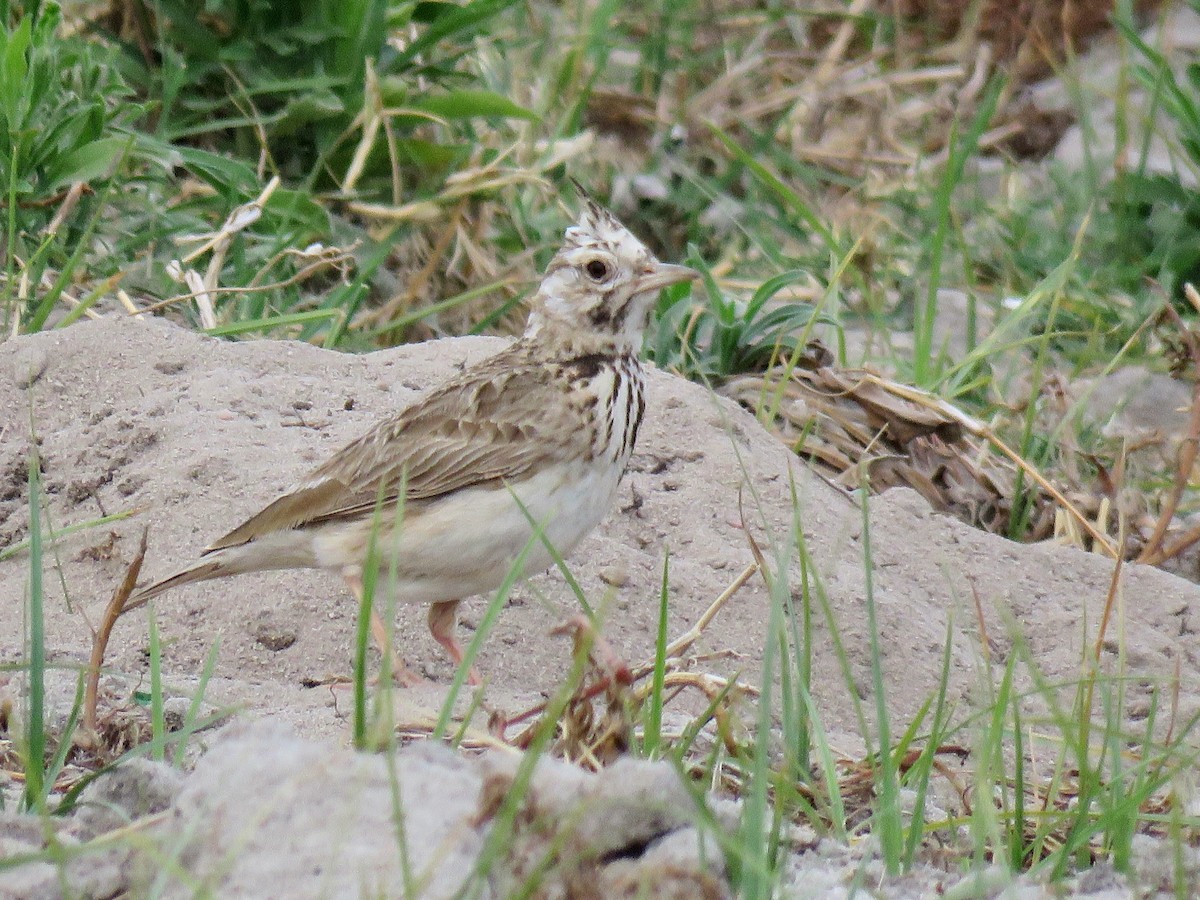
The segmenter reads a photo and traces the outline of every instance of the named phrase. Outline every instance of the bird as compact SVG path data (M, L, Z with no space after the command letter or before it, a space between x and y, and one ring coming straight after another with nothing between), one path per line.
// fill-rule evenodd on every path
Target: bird
M579 188L584 202L577 222L569 226L534 295L524 333L508 346L437 385L333 454L290 489L205 549L195 563L132 594L124 606L128 611L180 585L244 573L291 568L314 568L336 571L361 603L368 566L378 566L374 584L395 591L396 603L429 604L428 630L458 667L465 653L456 636L460 601L499 588L525 551L521 576L548 569L555 560L542 539L564 557L607 515L634 448L645 409L645 375L640 359L643 337L662 289L701 277L692 267L663 263L609 211ZM403 684L424 681L397 661L394 677ZM377 614L371 626L382 650L387 635ZM472 667L468 680L481 682Z

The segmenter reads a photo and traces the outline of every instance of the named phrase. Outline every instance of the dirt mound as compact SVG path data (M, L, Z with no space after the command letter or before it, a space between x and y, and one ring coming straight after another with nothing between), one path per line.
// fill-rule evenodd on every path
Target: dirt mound
M6 342L0 354L0 548L27 537L26 461L34 439L41 451L51 528L124 513L129 517L62 537L47 557L47 628L53 662L85 661L90 636L77 610L107 599L136 550L141 529L151 527L144 577L159 577L186 561L348 440L463 364L496 351L500 339L454 339L351 357L293 342L219 342L156 320L109 319ZM771 542L789 542L795 486L800 521L848 655L856 693L870 695L861 513L851 500L817 479L745 412L694 383L654 372L641 442L611 515L569 560L593 604L609 603L604 635L631 664L651 658L664 556L669 551L670 633L685 631L753 559L739 513L739 495L752 533L771 558ZM1109 561L1068 548L1016 545L933 513L915 493L896 489L872 501L870 542L890 711L904 723L935 689L949 620L953 644L951 700L966 702L983 678L982 658L1002 664L1011 647L1005 621L1020 625L1048 679L1076 677L1083 643L1093 641L1112 575ZM182 587L157 601L166 670L177 687L197 677L214 642L219 654L210 697L291 721L305 731L345 735L336 693L304 686L351 669L356 607L337 577L321 572L275 572ZM515 591L479 661L492 703L504 707L556 686L570 665L567 645L546 633L575 610L573 596L558 572L534 577ZM1120 629L1112 625L1112 654L1123 631L1126 664L1144 679L1145 705L1130 708L1131 717L1147 714L1151 686L1179 661L1185 670L1200 667L1200 639L1194 633L1200 588L1162 572L1130 565L1121 578ZM696 647L710 671L740 671L757 683L769 611L767 589L757 576L737 594ZM822 612L816 611L814 690L829 729L855 745L855 715ZM19 552L0 563L0 660L19 658L29 557ZM424 627L425 609L401 608L397 626L406 659L444 686L452 672ZM108 659L113 668L137 678L146 671L147 619L140 611L119 622ZM1200 708L1200 686L1184 682L1181 713ZM485 601L465 604L464 630L472 627ZM798 600L803 586L793 556L790 587ZM977 599L988 625L986 645L978 627ZM437 703L437 684L413 701Z

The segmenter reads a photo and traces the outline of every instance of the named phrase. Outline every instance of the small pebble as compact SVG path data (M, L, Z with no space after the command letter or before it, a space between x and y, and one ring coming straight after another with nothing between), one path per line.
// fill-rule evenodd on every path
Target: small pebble
M38 347L26 346L11 355L9 363L15 383L21 389L28 389L40 379L48 367L49 358L45 351Z
M614 563L602 567L598 573L601 580L612 587L621 588L626 586L630 580L630 575L627 566L623 563Z
M182 360L176 358L171 360L162 360L154 364L154 369L161 374L168 375L178 374L186 368L186 363Z
M278 652L286 649L294 645L298 639L298 635L295 629L287 625L275 621L273 617L268 616L260 620L256 625L253 632L253 637L258 644L273 652Z

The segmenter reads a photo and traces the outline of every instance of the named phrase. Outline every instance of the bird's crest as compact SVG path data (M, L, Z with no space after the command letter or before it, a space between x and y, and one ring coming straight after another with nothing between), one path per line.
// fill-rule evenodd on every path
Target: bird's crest
M643 244L607 209L598 203L576 179L570 179L584 202L578 221L566 229L563 250L601 247L615 253L623 252L633 258L649 254Z

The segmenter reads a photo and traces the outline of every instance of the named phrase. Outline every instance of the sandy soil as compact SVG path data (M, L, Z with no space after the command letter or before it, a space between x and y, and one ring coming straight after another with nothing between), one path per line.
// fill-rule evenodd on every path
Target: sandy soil
M298 343L217 341L153 320L111 319L0 343L0 548L28 536L26 469L31 440L41 448L50 522L57 527L128 510L125 520L63 538L48 557L46 580L50 658L63 663L84 661L90 642L80 611L106 601L135 551L141 529L151 527L146 579L174 570L365 428L463 364L496 351L500 339L454 339L359 356L341 355ZM594 603L611 597L605 636L629 662L651 657L664 553L670 552L670 632L684 631L753 559L738 511L741 496L750 530L763 547L786 543L793 521L793 483L803 529L847 651L858 695L871 701L862 515L851 500L813 476L745 412L693 383L655 372L640 444L610 517L571 557L572 569ZM1079 672L1082 645L1092 642L1114 571L1105 558L1058 546L1020 546L935 514L911 491L894 491L871 501L869 534L888 703L896 732L936 688L948 628L953 646L950 699L965 716L984 679L984 653L1002 667L1013 646L1007 622L1019 627L1048 680L1069 680ZM255 716L283 720L304 735L348 739L336 694L304 685L351 669L355 607L338 578L321 572L280 572L225 579L178 589L156 603L170 684L186 691L215 641L221 645L210 700L243 705ZM1138 682L1128 713L1133 725L1146 718L1152 689L1180 666L1188 673L1200 666L1200 587L1162 572L1129 564L1118 583L1120 620L1112 626L1103 664L1112 670L1119 650ZM557 684L569 663L567 645L546 633L573 612L573 596L558 572L535 577L515 591L479 661L490 703L509 712ZM697 646L707 671L741 671L758 682L769 607L764 581L755 577L738 593ZM838 747L861 747L852 704L821 615L817 614L814 688L819 708ZM424 609L402 608L397 625L406 658L435 682L410 694L407 702L433 710L452 673L424 626ZM0 561L0 663L19 660L29 556ZM119 623L108 660L114 669L136 678L146 671L147 616L140 611ZM1200 683L1184 679L1179 716L1200 712ZM465 606L464 638L485 604L478 597ZM798 598L802 582L794 560L788 567L789 586ZM974 606L978 600L988 627L984 644Z
M107 320L4 344L0 408L9 411L0 432L0 546L27 537L26 465L32 423L42 454L50 522L56 527L128 510L130 519L65 538L54 553L62 573L47 572L48 622L53 657L81 661L89 645L83 620L63 600L89 608L108 598L133 554L143 525L152 529L144 576L158 577L191 560L211 540L263 505L338 447L460 365L496 351L500 339L454 339L361 356L346 356L295 343L208 340L160 321ZM763 546L786 539L792 520L790 477L795 479L802 524L862 691L869 690L861 514L851 501L813 476L742 410L689 382L656 372L641 442L611 516L569 561L592 602L614 597L605 636L633 663L651 655L664 552L670 552L670 631L688 627L753 558L739 517L739 491L754 535ZM1106 559L1064 547L1019 545L980 533L934 513L913 493L898 490L872 501L870 535L890 708L903 720L934 689L947 620L953 621L955 699L966 698L978 678L981 646L973 605L976 594L987 612L993 662L1003 663L1009 645L999 615L1012 615L1049 678L1070 678L1078 669L1081 642L1092 637L1113 572ZM180 588L157 603L168 672L185 677L198 674L214 640L221 644L217 676L247 685L250 705L269 714L297 704L304 729L337 730L326 691L309 691L302 684L351 669L355 605L336 575L308 571L253 574ZM574 610L574 598L558 573L548 573L517 589L478 663L499 696L542 691L556 686L568 663L565 643L546 634ZM1186 670L1200 665L1200 640L1194 632L1200 588L1155 570L1128 565L1121 582L1127 661L1135 673L1166 675L1178 658ZM758 673L769 604L762 579L754 579L737 595L697 649L731 656L712 667ZM0 564L0 653L17 656L28 561L23 555ZM424 628L424 609L401 608L398 627L406 657L434 681L448 682L452 670ZM818 625L817 682L822 709L834 731L853 732L853 720L823 625ZM109 662L123 672L145 671L146 615L134 614L118 625ZM486 602L478 597L465 606L464 638ZM1186 688L1181 713L1191 714L1200 703Z

